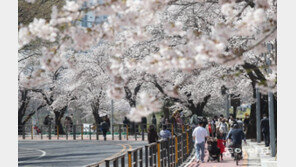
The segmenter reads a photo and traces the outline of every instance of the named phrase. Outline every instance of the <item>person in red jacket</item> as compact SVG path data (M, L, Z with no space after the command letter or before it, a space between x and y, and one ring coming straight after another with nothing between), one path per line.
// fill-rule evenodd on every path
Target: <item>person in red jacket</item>
M223 140L223 135L220 133L218 133L217 142L217 146L220 150L221 158L222 161L223 159L223 154L225 151L225 144L224 146L225 140Z

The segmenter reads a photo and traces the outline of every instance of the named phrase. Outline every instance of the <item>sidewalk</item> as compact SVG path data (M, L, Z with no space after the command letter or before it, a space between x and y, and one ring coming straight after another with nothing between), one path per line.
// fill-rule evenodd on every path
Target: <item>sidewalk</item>
M243 159L239 161L239 166L243 166L262 167L276 167L277 165L275 158L271 157L269 148L265 147L263 143L258 144L258 143L247 140L247 145L243 144ZM197 163L195 159L195 157L192 157L190 162L189 163L184 165L184 167L234 167L236 166L235 162L231 156L227 149L226 148L226 152L223 155L223 161L217 162L218 161L207 162L208 157L208 153L206 151L205 162L203 163Z

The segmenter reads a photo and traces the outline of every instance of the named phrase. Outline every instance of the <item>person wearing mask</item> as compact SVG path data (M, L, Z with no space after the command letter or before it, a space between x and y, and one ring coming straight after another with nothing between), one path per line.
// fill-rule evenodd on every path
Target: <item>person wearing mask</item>
M201 122L199 122L197 127L194 130L192 134L193 139L195 143L196 153L196 157L198 164L201 160L201 162L204 162L205 152L205 141L208 136L209 136L205 128L202 127L203 123Z
M149 145L151 143L157 142L158 138L158 133L157 135L156 129L154 125L150 125L148 131L148 141Z
M265 115L264 113L263 118L261 121L261 129L264 139L266 148L267 147L268 147L270 143L269 128L269 120L266 114Z

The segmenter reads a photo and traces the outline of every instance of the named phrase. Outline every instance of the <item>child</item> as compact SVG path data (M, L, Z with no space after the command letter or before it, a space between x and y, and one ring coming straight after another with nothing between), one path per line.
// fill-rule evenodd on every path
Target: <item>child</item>
M223 159L223 152L225 152L225 144L224 146L225 140L223 140L223 134L222 133L218 133L217 142L217 146L220 150L221 158L222 161Z

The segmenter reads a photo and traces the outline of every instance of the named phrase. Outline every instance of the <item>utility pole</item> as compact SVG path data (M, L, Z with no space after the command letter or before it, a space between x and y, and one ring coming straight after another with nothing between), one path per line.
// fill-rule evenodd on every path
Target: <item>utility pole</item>
M114 123L114 114L113 116L114 110L114 102L112 98L111 103L111 134L113 134L113 129L114 131L113 127Z
M230 95L227 93L225 97L226 97L226 118L229 118L229 114L230 104L230 97L229 99Z
M273 94L270 90L268 93L268 99L269 115L269 119L270 135L270 139L271 151L272 157L275 157L276 152L275 141L275 131L274 114L274 103Z
M257 138L257 143L260 143L261 141L261 124L260 109L260 93L258 88L256 88L256 130L257 134L256 132L257 136L256 134Z

